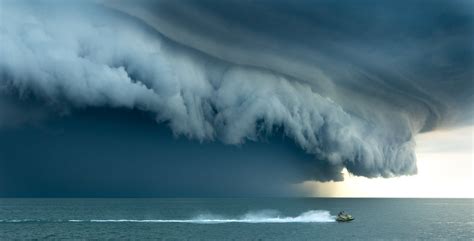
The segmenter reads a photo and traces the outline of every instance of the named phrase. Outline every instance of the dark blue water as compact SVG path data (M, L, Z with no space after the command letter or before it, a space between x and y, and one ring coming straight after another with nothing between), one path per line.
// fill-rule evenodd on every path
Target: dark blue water
M473 199L324 199L312 198L290 199L240 199L235 199L0 199L0 239L103 239L211 240L397 240L472 240L474 236L474 206ZM334 221L334 216L341 210L351 213L357 219L349 223L339 223Z

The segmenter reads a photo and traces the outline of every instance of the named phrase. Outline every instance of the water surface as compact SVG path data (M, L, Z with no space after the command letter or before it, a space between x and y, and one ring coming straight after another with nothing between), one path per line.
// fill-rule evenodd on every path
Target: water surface
M345 240L413 240L417 239L430 240L472 240L474 236L474 206L473 199L353 199L307 198L290 199L280 198L263 198L179 199L166 198L162 199L0 199L0 239L90 239L147 239L176 240ZM350 223L335 223L335 216L341 209L351 213L357 219Z

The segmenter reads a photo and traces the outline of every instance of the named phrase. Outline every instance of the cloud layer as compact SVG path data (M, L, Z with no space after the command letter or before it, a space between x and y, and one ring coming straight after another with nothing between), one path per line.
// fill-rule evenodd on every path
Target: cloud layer
M175 134L202 141L219 141L228 144L241 144L247 141L258 141L275 132L281 132L292 140L305 152L314 156L314 175L302 179L341 180L340 172L345 166L352 174L370 177L416 174L413 136L420 132L472 123L473 97L473 14L467 10L473 7L468 1L432 2L419 1L398 3L365 1L361 4L351 1L339 4L328 1L289 3L285 1L141 1L1 1L0 48L0 107L0 125L7 126L27 118L42 118L44 113L73 111L78 108L103 107L136 109L153 114L157 122L166 122ZM327 166L329 175L320 175L321 160ZM31 101L36 104L24 106L23 101Z

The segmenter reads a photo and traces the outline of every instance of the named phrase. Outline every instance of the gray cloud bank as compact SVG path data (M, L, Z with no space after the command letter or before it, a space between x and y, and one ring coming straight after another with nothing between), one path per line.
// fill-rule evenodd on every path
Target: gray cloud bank
M311 154L320 166L321 160L329 167L331 175L306 176L301 179L328 180L341 180L340 172L345 166L352 174L370 177L407 175L416 173L414 135L421 132L472 124L473 117L473 4L468 1L324 1L219 1L215 0L185 1L4 1L0 1L0 126L7 126L26 119L41 119L47 114L91 107L129 108L153 113L157 122L166 122L175 134L202 141L218 141L228 144L241 144L247 141L257 141L276 131L281 131L306 153ZM35 105L20 104L35 99Z

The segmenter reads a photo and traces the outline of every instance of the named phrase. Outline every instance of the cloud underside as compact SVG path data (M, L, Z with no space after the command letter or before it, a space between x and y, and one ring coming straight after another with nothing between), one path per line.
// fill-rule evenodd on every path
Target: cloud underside
M381 5L349 3L345 6L322 1L308 7L302 3L228 1L226 6L218 1L201 1L94 1L77 3L54 1L2 1L0 32L0 126L6 128L15 123L90 107L126 108L152 113L156 121L167 123L175 135L201 141L215 141L236 145L251 141L258 141L275 132L281 132L307 153L314 157L314 175L301 177L306 180L341 180L340 170L347 168L350 173L370 177L408 175L416 173L413 137L420 132L472 123L473 88L472 83L472 14L462 9L466 2L436 3L422 9L416 8L419 2ZM398 11L406 8L406 14L399 16ZM323 165L325 172L318 171Z

